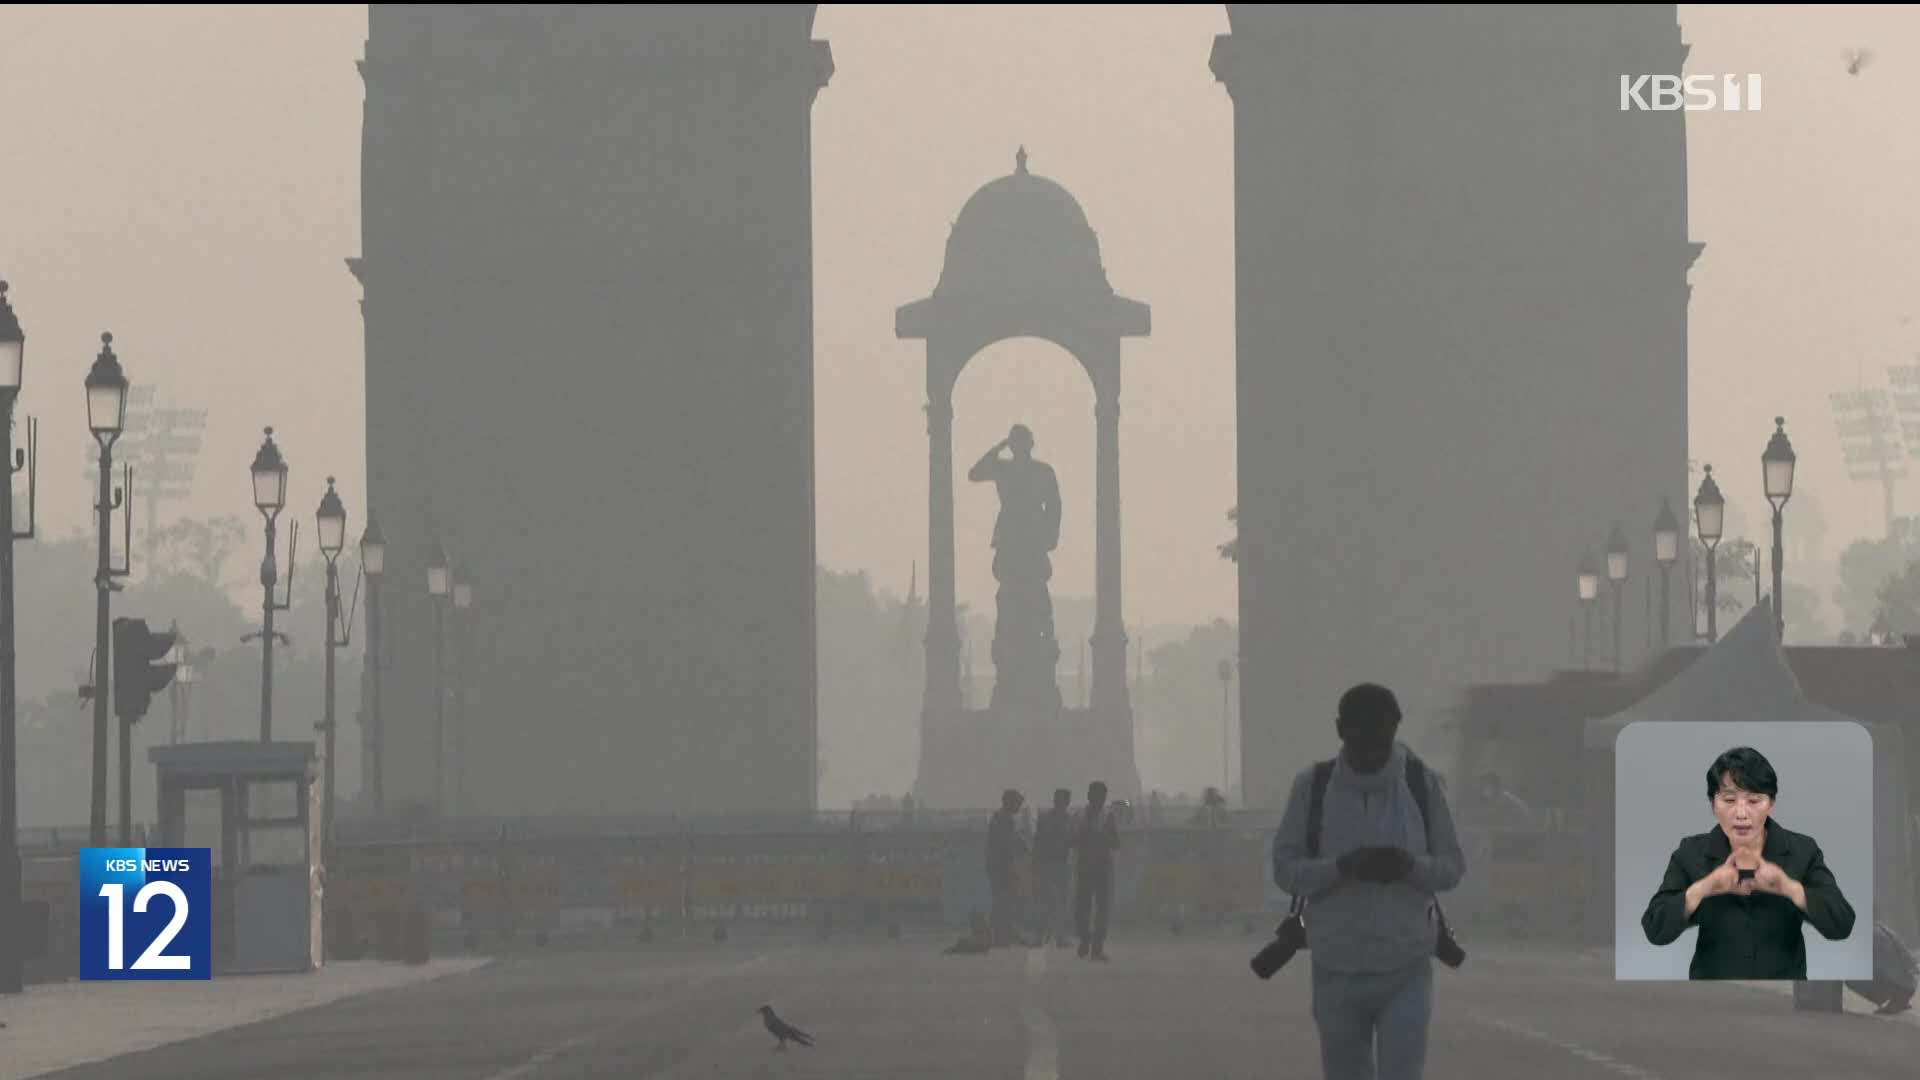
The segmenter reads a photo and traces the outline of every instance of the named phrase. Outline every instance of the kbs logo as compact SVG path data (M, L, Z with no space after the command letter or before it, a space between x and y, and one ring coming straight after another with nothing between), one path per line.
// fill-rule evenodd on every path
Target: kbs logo
M1625 111L1760 111L1762 106L1762 80L1759 74L1717 76L1705 75L1660 75L1620 76L1620 110Z
M211 851L205 848L83 848L79 864L80 978L84 980L206 980L211 978Z

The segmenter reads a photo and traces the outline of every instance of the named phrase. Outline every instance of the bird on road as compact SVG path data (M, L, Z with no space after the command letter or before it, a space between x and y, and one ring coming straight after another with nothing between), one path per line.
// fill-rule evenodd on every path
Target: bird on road
M775 1050L785 1050L787 1042L792 1041L804 1047L814 1047L814 1040L811 1035L789 1024L780 1018L770 1006L762 1005L759 1010L766 1030L778 1040Z

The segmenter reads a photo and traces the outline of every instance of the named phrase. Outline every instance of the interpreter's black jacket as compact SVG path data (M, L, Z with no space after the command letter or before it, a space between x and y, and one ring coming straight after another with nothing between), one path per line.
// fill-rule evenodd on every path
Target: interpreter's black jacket
M1683 838L1672 854L1663 879L1641 919L1648 941L1662 947L1678 939L1690 924L1700 930L1689 971L1690 979L1805 980L1808 973L1802 922L1809 923L1828 940L1844 940L1852 931L1856 917L1813 837L1791 831L1768 820L1761 855L1805 888L1807 909L1804 913L1787 897L1757 891L1748 896L1722 894L1704 899L1689 920L1685 915L1686 889L1726 861L1731 852L1730 840L1720 828Z

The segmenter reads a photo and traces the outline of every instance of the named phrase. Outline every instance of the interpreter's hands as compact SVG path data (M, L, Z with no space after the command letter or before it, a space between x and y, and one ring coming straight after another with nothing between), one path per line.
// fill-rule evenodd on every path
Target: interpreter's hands
M1752 887L1749 891L1758 891L1775 895L1788 896L1794 882L1779 865L1762 859L1753 877L1744 884Z
M1710 872L1702 881L1707 896L1750 893L1751 882L1741 882L1736 864L1737 855L1730 855L1727 860Z
M1392 846L1375 846L1355 849L1345 853L1336 860L1336 864L1343 875L1361 881L1376 883L1390 883L1402 879L1413 869L1414 856L1405 849Z

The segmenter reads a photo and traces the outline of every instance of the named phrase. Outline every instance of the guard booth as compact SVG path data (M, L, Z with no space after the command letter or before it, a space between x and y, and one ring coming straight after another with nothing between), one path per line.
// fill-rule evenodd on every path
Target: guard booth
M322 852L316 754L312 743L229 741L152 747L149 755L157 771L159 836L150 845L210 848L213 866L213 970L216 975L309 972L322 964Z

